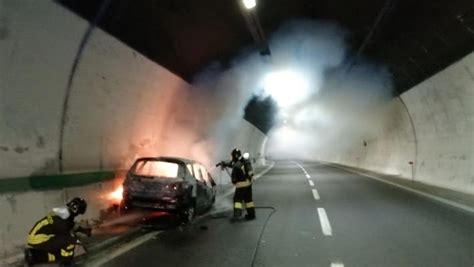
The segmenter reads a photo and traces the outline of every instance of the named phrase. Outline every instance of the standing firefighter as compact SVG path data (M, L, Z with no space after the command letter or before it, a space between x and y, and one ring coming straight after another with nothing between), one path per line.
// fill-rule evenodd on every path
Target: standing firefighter
M35 264L56 262L63 266L72 266L72 261L76 244L80 243L75 234L77 231L90 236L91 232L91 228L83 228L76 225L74 221L75 217L81 214L84 214L87 208L87 204L85 200L76 197L67 203L65 207L53 208L51 213L47 215L35 224L30 231L27 238L28 247L25 251L25 259L27 263L31 265Z
M252 166L249 160L244 158L240 150L236 148L231 151L232 160L229 162L221 162L219 165L223 167L227 167L232 168L231 175L231 179L236 188L233 201L234 205L233 220L238 220L242 216L242 212L245 207L247 213L245 216L245 220L251 220L255 219L255 207L254 203L252 199L252 185L253 171Z

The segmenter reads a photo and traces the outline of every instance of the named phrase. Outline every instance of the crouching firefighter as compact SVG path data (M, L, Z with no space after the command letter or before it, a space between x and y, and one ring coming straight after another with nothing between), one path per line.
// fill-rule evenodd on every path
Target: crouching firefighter
M252 197L252 185L253 171L252 166L249 160L244 158L240 150L236 148L232 150L231 154L232 160L229 162L222 162L217 164L223 168L227 167L232 169L231 174L231 178L232 182L235 186L235 192L233 200L234 204L233 215L232 220L238 220L242 215L244 207L246 210L245 220L252 220L256 218L255 211L255 206Z
M25 260L29 265L49 263L58 263L62 266L72 266L73 262L74 252L76 245L81 243L75 235L78 232L91 236L91 229L78 226L74 220L77 215L84 214L87 208L87 204L84 199L76 197L70 201L63 207L53 208L51 213L47 215L36 223L29 232L27 239L27 248L25 251Z

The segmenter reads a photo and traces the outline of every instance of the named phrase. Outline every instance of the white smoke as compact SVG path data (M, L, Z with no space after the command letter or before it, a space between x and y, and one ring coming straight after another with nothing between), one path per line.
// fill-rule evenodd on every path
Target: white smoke
M227 69L214 62L193 79L193 87L186 96L180 95L186 105L174 113L180 129L171 130L177 142L188 148L185 154L193 158L205 158L208 166L228 155L229 136L236 131L247 103L254 95L267 97L272 90L266 90L265 79L273 73L295 73L304 78L306 90L298 94L298 83L294 82L286 84L284 80L292 80L291 76L275 83L280 85L279 92L284 98L293 98L289 105L282 106L278 115L279 122L270 134L267 150L270 154L282 157L310 157L317 151L329 150L342 152L361 136L367 136L374 132L383 120L381 110L391 95L390 75L384 67L359 61L351 67L346 39L348 32L333 23L307 20L301 20L288 23L271 36L269 44L272 54L270 59L260 56L258 51L247 51L233 61Z
M370 139L384 122L386 105L392 96L392 88L390 72L383 66L374 64L365 60L351 61L349 49L345 43L346 32L336 26L330 24L307 21L298 21L283 27L272 43L279 43L276 47L283 47L294 55L289 62L297 62L287 68L298 68L305 71L312 87L305 100L285 110L281 110L279 116L279 122L270 134L270 139L268 143L267 152L274 157L293 158L306 158L311 159L329 153L334 154L343 153L362 138Z

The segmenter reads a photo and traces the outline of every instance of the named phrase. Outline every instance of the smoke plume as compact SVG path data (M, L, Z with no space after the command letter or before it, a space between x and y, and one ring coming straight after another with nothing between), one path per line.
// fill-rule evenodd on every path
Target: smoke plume
M173 101L182 105L175 105L167 112L170 116L166 132L167 142L174 145L169 150L179 155L197 159L210 166L222 158L227 158L229 146L233 133L238 132L239 123L249 100L256 96L263 98L274 95L265 87L265 79L270 73L290 71L299 75L305 80L306 91L298 91L298 83L292 83L291 78L281 81L287 84L280 93L286 98L296 98L291 105L281 106L277 115L277 125L269 134L270 139L266 146L270 156L306 158L326 150L342 152L362 136L370 136L383 122L383 108L391 96L391 78L389 72L382 66L359 59L356 63L350 60L351 54L345 38L350 34L336 24L306 20L298 20L286 24L271 36L269 44L271 51L271 58L264 58L256 51L247 50L231 62L230 67L224 68L218 63L211 64L193 79L193 87L174 96Z

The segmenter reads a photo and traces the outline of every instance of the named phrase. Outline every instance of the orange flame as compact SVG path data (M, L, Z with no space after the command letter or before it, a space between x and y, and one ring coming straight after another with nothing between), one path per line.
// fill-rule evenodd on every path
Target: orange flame
M117 203L121 202L121 201L123 197L123 187L121 184L117 189L110 193L109 193L107 198L112 201Z

